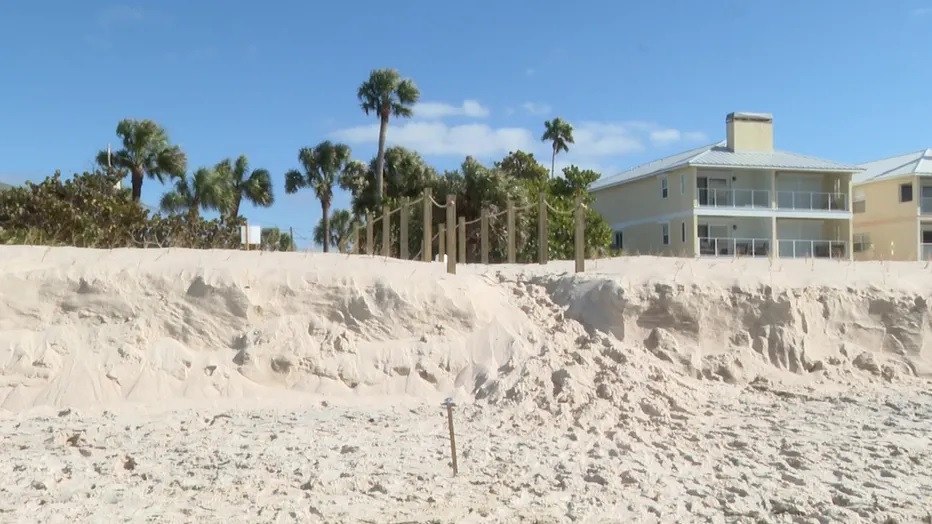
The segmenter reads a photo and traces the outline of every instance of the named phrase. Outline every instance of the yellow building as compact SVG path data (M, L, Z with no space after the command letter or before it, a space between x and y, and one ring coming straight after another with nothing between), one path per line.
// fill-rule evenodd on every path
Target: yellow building
M594 208L603 215L614 231L614 247L630 253L694 256L828 257L850 259L852 238L851 177L859 167L774 149L773 118L770 114L748 113L729 113L726 118L726 140L657 160L599 181L593 185Z
M863 171L855 175L853 198L854 249L856 259L897 260L911 261L932 259L932 150L927 149L894 157L861 164Z

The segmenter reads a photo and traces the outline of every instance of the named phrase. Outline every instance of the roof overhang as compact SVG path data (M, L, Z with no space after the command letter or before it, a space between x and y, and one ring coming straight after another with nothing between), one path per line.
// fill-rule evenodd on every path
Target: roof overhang
M725 169L738 169L761 170L789 171L793 172L834 173L844 174L845 173L852 174L864 171L864 168L797 168L782 166L763 166L714 164L697 162L689 162L688 165L694 167Z
M683 164L674 166L635 177L617 181L606 184L605 185L590 189L590 193L594 193L606 189L608 189L656 176L667 174L689 167L694 167L687 164Z

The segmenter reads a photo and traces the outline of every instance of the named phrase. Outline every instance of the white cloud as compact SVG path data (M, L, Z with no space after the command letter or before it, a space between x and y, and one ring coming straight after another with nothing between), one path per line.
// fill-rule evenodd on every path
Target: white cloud
M534 153L544 161L549 160L551 151L549 145L540 141L540 131L517 127L505 127L497 128L483 124L450 125L437 121L427 122L414 120L391 124L387 138L390 144L408 147L427 155L438 155L463 157L470 155L480 158L496 157L518 149ZM558 155L558 165L573 164L601 169L613 167L617 157L644 152L648 147L670 146L680 142L690 142L704 137L699 133L682 131L647 122L623 122L617 123L583 122L574 128L575 144L570 146L570 152ZM377 123L335 131L329 137L354 145L377 143L379 130Z
M526 102L521 106L528 114L535 115L545 115L551 112L551 107L546 104L540 104L532 102Z
M682 133L676 129L659 129L650 132L649 137L652 143L659 145L666 145L680 141L682 138Z
M436 102L424 102L416 104L414 108L414 113L415 117L431 119L436 119L455 116L462 116L474 118L483 118L489 116L490 112L489 109L481 105L478 101L467 99L459 106Z
M584 157L618 156L643 151L645 147L642 134L637 125L621 123L607 123L587 122L575 127L574 132L575 145L570 147L572 152Z
M423 154L430 155L448 155L463 156L472 155L478 157L495 155L518 149L529 150L536 146L535 137L525 128L495 128L482 124L468 124L451 126L438 122L421 122L413 121L390 127L386 140L391 144L412 148ZM337 131L330 135L335 139L344 141L351 144L374 143L378 141L379 127L376 123Z

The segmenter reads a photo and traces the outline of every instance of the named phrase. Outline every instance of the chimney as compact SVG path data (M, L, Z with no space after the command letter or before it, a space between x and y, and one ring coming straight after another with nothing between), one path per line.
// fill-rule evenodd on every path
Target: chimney
M734 152L773 152L773 119L771 114L759 113L733 112L726 115L727 148Z

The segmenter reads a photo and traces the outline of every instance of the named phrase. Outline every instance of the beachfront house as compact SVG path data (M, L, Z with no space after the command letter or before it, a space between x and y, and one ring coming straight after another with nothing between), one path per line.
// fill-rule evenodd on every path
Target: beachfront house
M773 117L769 114L749 113L731 113L726 116L726 140L663 158L598 181L593 185L594 209L603 215L614 231L613 246L628 253L722 257L746 256L767 257L814 257L850 259L852 238L850 193L852 174L861 170L856 166L774 149Z
M932 259L932 148L861 164L863 171L855 175L852 200L855 258L861 260L898 260L911 261Z

